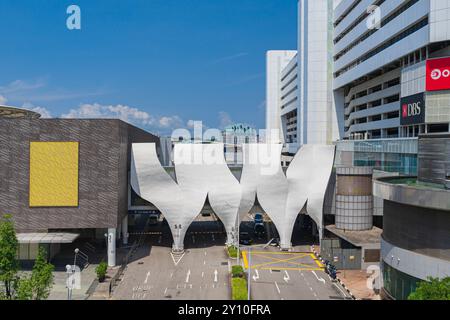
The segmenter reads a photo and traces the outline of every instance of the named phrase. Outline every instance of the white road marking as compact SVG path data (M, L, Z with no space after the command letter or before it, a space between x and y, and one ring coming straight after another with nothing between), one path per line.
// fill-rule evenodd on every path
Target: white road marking
M170 278L173 278L173 271L170 276Z
M148 271L145 279L144 284L147 284L148 282L148 280L150 276L150 271Z
M165 288L164 295L166 295L168 290L168 288Z
M345 292L337 285L335 284L337 283L333 283L334 286L339 289L339 290L343 295L345 299L347 296Z
M276 281L275 284L277 290L280 295L280 292L281 294L280 289Z
M186 280L185 282L188 283L189 281L190 276L191 274L191 270L189 269L187 273Z
M315 271L312 271L313 275L314 274L318 281L323 282L324 285L325 283L325 279L321 278L319 278L317 274L316 275Z
M285 274L284 278L283 278L286 283L288 283L290 279L290 277L287 271L288 270L285 270Z
M204 265L206 265L206 260L204 260Z
M204 272L202 272L201 277L204 278Z
M184 256L186 254L184 253L179 257L178 261L175 261L175 258L172 252L170 254L174 263L175 266L179 265L178 264Z
M214 272L214 282L217 282L218 281L217 276L218 278L218 272L216 269Z
M255 269L255 271L256 275L253 276L253 280L256 281L258 280L260 276L259 275L258 270Z

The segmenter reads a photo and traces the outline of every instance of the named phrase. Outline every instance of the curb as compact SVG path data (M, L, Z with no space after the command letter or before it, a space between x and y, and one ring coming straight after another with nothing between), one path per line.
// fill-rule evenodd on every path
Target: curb
M357 299L353 293L347 287L342 281L339 277L336 277L336 279L345 290L346 290L353 300L357 300ZM318 254L314 248L314 246L311 246L311 250L318 259L324 264L324 259Z

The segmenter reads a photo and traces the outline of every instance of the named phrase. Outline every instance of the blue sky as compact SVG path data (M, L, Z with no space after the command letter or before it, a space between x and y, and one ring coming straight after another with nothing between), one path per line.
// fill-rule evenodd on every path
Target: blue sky
M1 0L0 5L1 48L0 53L0 103L39 110L45 115L55 117L120 117L154 132L167 133L173 128L187 126L190 120L202 120L206 126L219 128L229 122L246 122L261 129L264 125L265 81L265 52L272 49L295 49L297 29L296 0L74 0L70 1L58 0ZM74 3L81 8L81 30L69 31L66 27L66 8Z

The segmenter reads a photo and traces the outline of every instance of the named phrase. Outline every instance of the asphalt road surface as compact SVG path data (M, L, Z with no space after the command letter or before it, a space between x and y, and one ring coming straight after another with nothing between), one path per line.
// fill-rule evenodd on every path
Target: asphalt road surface
M330 278L323 270L322 264L316 260L313 254L309 252L281 252L273 248L263 249L253 247L250 260L250 255L248 251L243 252L244 267L248 268L250 261L251 275L251 296L252 300L338 300L351 299L350 295L337 283L333 282Z
M222 224L215 218L199 216L189 229L185 241L185 255L172 256L171 251L172 241L168 225L162 222L152 226L147 226L144 231L134 230L133 237L141 240L141 244L128 265L120 282L113 292L112 299L131 300L229 300L231 296L229 277L231 264L225 251L225 235ZM337 300L350 299L349 295L338 283L334 283L324 271L322 266L309 251L309 244L306 236L295 248L296 252L281 252L275 247L262 248L254 247L250 258L248 251L243 251L241 261L246 268L251 264L251 300ZM273 236L268 228L267 240ZM257 243L265 243L267 239L260 239ZM243 226L251 229L250 221L245 221L249 226Z
M224 245L225 240L221 225L210 218L204 217L199 217L189 230L186 238L184 255L171 255L171 241L167 226L161 225L152 227L146 232L147 236L143 244L134 255L132 261L128 265L120 282L113 292L112 299L129 300L223 300L228 300L231 296L229 284L229 273L230 267Z

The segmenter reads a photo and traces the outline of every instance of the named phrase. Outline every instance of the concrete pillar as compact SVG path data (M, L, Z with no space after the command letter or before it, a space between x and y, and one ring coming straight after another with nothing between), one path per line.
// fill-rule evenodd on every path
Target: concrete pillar
M176 224L172 226L171 225L171 229L174 241L172 248L172 251L177 253L184 252L184 239L186 231L183 229L181 224Z
M114 228L109 228L108 231L108 249L107 247L108 255L108 267L112 267L116 266L116 229Z
M128 215L126 215L122 221L122 236L123 244L126 245L128 244Z

